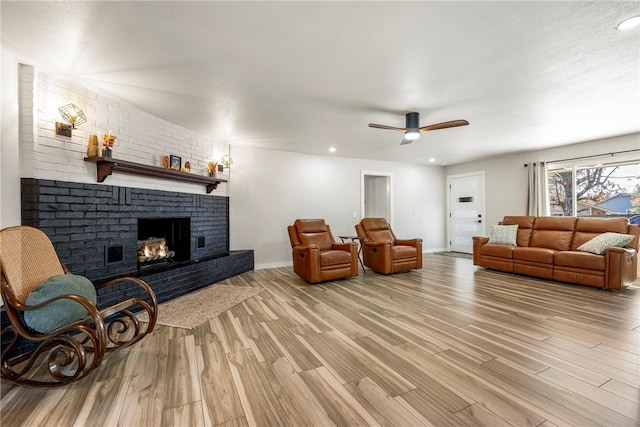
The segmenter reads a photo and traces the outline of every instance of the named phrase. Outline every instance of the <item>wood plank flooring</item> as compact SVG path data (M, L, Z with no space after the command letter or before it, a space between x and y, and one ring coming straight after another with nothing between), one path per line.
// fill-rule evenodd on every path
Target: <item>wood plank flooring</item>
M640 286L616 293L494 272L473 266L471 260L433 254L425 256L423 270L384 276L368 272L351 279L308 286L288 268L257 270L226 280L224 284L265 288L263 292L191 331L158 325L154 333L133 347L107 355L103 364L91 376L69 387L47 390L23 388L1 383L1 426L499 426L640 426Z

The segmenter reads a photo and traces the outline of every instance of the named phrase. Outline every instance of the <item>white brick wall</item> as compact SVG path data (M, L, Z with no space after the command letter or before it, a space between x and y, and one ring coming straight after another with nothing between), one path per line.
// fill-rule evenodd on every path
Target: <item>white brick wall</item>
M96 164L84 162L89 134L96 134L101 145L103 133L112 132L117 138L113 151L113 158L162 167L162 156L173 154L181 157L183 162L190 161L192 174L206 175L208 161L219 161L228 148L227 144L219 143L210 138L151 115L106 94L95 91L61 77L52 76L30 66L21 64L19 75L21 177L58 180L73 182L96 183ZM102 184L194 193L207 193L204 185L113 172ZM74 130L71 138L55 135L55 121L63 121L57 108L72 102L84 111L87 121ZM228 184L222 183L210 194L228 196ZM227 168L220 178L230 179Z

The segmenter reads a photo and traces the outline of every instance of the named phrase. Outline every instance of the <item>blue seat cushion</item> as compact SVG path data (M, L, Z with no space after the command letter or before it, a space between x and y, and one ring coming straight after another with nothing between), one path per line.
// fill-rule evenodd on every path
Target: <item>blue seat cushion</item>
M84 306L77 302L69 299L60 299L37 309L24 312L25 323L31 328L41 333L47 333L71 324L86 317L88 313ZM32 306L43 302L60 295L71 294L83 296L95 305L97 301L96 289L92 282L84 276L69 274L51 276L45 283L35 288L27 297L26 304Z

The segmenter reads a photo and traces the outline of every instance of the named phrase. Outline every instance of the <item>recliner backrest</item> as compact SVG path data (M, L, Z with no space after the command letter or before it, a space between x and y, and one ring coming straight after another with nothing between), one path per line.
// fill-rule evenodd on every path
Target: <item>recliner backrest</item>
M320 250L332 249L332 245L335 241L329 227L323 219L295 219L294 226L298 238L301 244L305 246L312 245L318 246Z
M572 217L536 217L531 236L529 246L567 251L571 248L576 220L578 218Z
M575 227L575 231L573 241L571 246L571 250L576 250L581 245L595 237L605 232L612 232L624 234L628 234L629 219L621 217L615 218L590 218L582 217L577 219Z
M394 243L395 237L388 223L385 218L364 218L359 222L368 240L377 242Z

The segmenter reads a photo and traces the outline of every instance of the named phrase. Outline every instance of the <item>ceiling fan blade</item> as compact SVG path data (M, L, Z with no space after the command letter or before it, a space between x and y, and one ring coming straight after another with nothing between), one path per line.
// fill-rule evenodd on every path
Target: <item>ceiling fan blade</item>
M469 125L469 122L466 120L455 120L430 125L424 126L419 128L420 131L428 131L442 129L455 127Z
M410 144L415 141L413 140L409 140L405 138L404 138L400 144L401 145L405 145Z
M395 127L371 123L370 122L369 127L381 129L395 130L400 131L406 131L406 129L404 128Z

